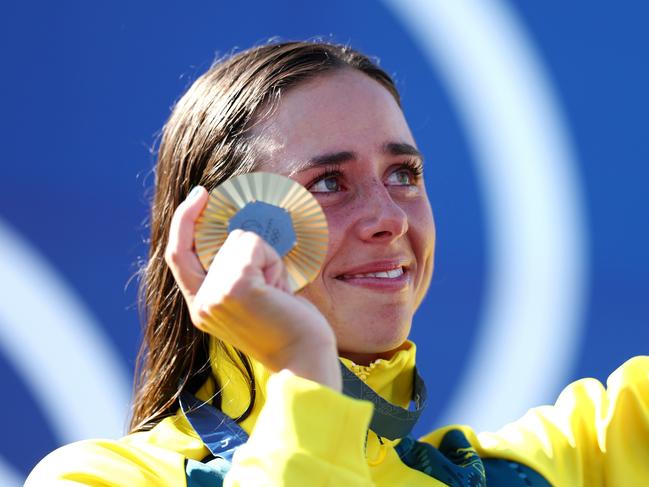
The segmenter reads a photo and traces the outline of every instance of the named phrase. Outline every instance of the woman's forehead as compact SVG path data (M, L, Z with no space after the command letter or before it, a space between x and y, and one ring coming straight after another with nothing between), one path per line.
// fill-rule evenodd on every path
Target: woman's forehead
M376 81L361 72L353 70L343 70L316 78L294 88L284 95L271 115L256 126L254 132L259 148L270 160L283 159L285 164L305 161L322 155L345 152L360 154L383 151L387 144L407 144L416 147L403 113L392 94Z

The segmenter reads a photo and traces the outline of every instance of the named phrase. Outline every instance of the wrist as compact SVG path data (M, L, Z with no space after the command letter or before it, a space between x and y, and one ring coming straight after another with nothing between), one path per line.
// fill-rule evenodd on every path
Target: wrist
M335 343L331 344L306 345L299 348L295 354L289 356L282 368L287 370L296 375L321 384L339 392L342 392L342 381L337 349Z

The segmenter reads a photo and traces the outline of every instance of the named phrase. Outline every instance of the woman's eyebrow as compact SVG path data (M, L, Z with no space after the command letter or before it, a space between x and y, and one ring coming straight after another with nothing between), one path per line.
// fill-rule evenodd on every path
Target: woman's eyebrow
M315 156L305 161L296 163L291 169L290 176L311 168L326 165L337 165L356 160L357 158L357 153L352 151L340 151L327 153ZM401 142L387 142L382 147L382 152L394 156L407 155L416 157L423 160L423 155L412 144Z
M388 154L397 156L402 155L408 155L416 157L423 161L423 156L421 152L415 147L409 143L397 142L390 142L383 145L383 152Z
M313 157L306 163L310 166L331 165L340 164L351 161L356 159L357 157L356 153L352 151L343 151L337 152L329 153Z
M311 168L326 165L337 165L357 159L357 154L352 151L342 151L338 152L327 153L312 157L306 161L299 162L291 168L290 175L294 175L295 174Z

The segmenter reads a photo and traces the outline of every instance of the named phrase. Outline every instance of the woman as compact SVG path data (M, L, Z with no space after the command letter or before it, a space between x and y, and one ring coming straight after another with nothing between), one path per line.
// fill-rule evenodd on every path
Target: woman
M596 381L582 381L567 388L554 407L539 408L497 433L476 435L467 427L446 427L416 441L407 434L416 414L404 410L414 397L418 407L425 392L415 372L415 345L407 340L414 313L427 291L433 268L435 227L422 176L422 159L399 106L399 95L390 77L364 56L346 47L320 43L294 42L256 47L219 63L201 76L178 102L164 130L158 158L151 224L151 251L143 282L147 322L130 434L119 441L93 440L63 447L49 455L32 473L27 485L52 485L58 482L105 486L178 485L476 485L649 485L649 358L635 358L612 376L608 392ZM233 231L205 273L192 248L194 223L207 201L207 191L235 175L258 170L286 175L306 187L322 205L331 231L328 253L317 279L295 295L288 292L283 263L272 248L253 232Z

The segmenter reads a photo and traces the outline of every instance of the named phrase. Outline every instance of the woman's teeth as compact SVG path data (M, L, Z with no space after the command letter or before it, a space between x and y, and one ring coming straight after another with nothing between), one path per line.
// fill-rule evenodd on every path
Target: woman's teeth
M403 268L393 269L393 270L371 273L360 274L348 275L344 275L342 279L359 278L365 278L369 277L378 278L395 278L399 277L404 274Z

